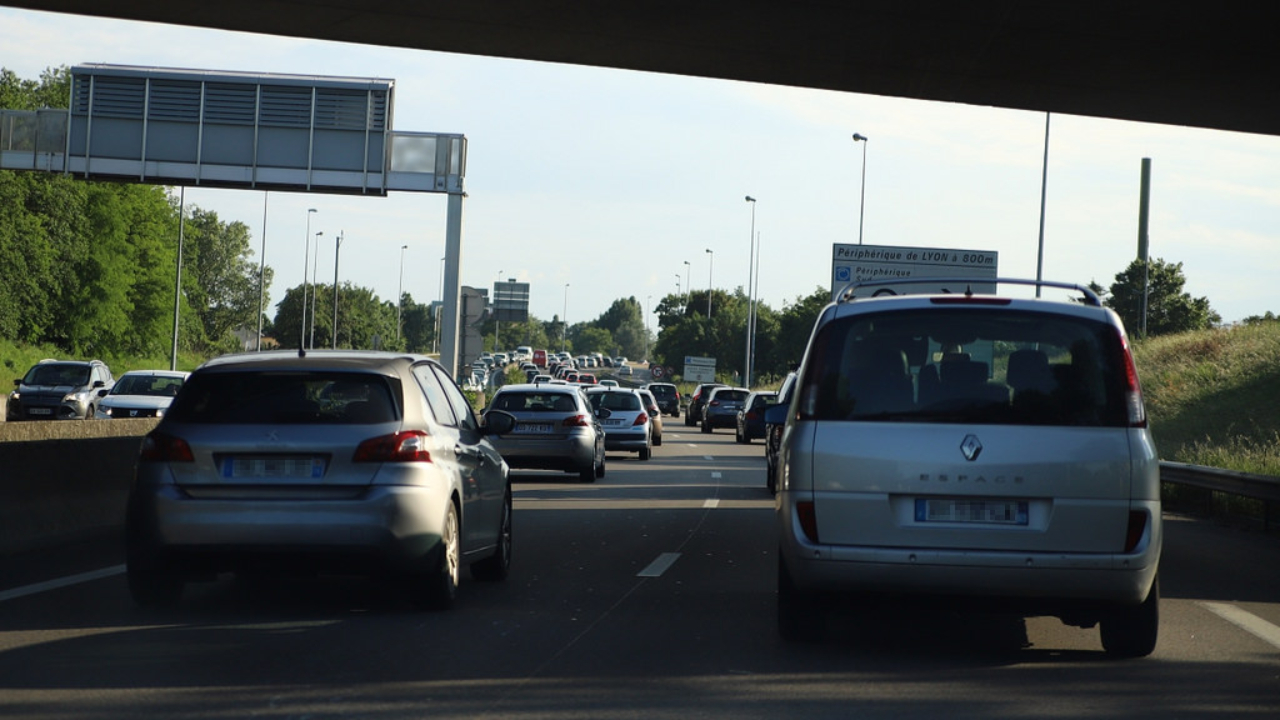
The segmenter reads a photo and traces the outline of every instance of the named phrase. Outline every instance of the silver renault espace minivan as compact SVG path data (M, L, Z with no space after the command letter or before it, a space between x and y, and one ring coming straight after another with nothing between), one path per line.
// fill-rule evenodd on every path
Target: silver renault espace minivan
M1155 648L1158 626L1158 567L1162 538L1158 458L1148 426L1134 362L1119 318L1085 287L1041 282L1073 296L1063 301L971 293L871 297L866 287L852 287L820 313L805 354L787 416L780 448L776 505L779 532L778 619L781 634L791 640L820 634L832 596L945 601L948 608L968 606L1058 617L1070 626L1100 627L1103 649L1115 656L1145 656ZM1036 282L999 280L999 286Z

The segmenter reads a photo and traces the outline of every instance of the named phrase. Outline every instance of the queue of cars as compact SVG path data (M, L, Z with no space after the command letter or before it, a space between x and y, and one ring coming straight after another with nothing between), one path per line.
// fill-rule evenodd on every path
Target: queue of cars
M1154 651L1159 629L1159 562L1162 546L1159 465L1124 327L1088 288L1038 281L1081 296L1069 302L975 294L858 297L854 287L820 312L800 366L776 391L758 392L712 382L697 387L684 417L705 433L731 426L739 443L765 438L766 486L775 494L778 551L776 622L785 640L821 638L827 615L880 601L1054 616L1069 625L1100 628L1102 646L1113 657L1139 657ZM130 591L140 605L175 602L186 583L221 572L338 568L392 576L422 608L452 606L463 564L479 579L505 578L511 557L511 469L559 470L590 483L605 475L607 452L630 452L647 461L662 441L663 398L680 397L669 382L634 388L550 379L499 388L478 418L455 382L430 358L378 352L333 352L233 355L208 362L192 374L130 373L115 381L100 363L41 362L16 383L9 416L83 417L90 409L108 418L151 410L161 421L143 443L127 510L127 566ZM148 396L167 398L171 404L138 404Z

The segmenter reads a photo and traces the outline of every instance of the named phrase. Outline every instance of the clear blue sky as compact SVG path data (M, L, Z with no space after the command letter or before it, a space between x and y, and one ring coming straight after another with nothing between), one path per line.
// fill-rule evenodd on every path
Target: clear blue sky
M867 244L999 251L1001 276L1036 276L1045 116L1039 113L713 80L205 30L0 8L5 37L0 65L32 80L45 68L91 62L238 71L392 78L396 81L394 127L400 131L463 132L470 139L463 232L462 283L482 287L512 277L531 283L531 313L547 321L567 306L569 322L594 319L620 296L653 304L687 282L697 289L746 285L752 211L744 196L757 198L755 226L761 240L760 298L776 308L829 283L832 243L857 243L862 145L851 141L854 132L867 136L864 239ZM1140 163L1152 158L1151 255L1183 265L1190 294L1206 297L1227 322L1280 309L1280 290L1273 279L1280 250L1280 138L1055 114L1050 133L1044 267L1045 278L1108 286L1136 255ZM266 259L276 272L275 299L302 280L308 208L316 208L310 231L321 232L318 276L333 279L333 235L344 232L341 277L393 300L398 290L401 245L405 251L404 287L419 303L437 298L445 227L444 196L402 193L381 199L271 192L265 211ZM249 225L257 251L264 230L264 193L187 188L187 202Z

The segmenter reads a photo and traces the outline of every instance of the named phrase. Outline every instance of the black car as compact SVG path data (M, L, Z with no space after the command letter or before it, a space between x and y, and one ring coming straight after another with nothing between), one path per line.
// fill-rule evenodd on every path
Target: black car
M710 390L717 387L724 387L724 383L703 383L696 387L691 397L690 402L685 415L685 425L690 427L701 423L702 415L702 411L707 401L710 394Z
M764 430L766 465L767 469L766 486L771 493L776 493L777 479L777 458L782 432L786 419L796 378L796 372L791 372L786 377L778 392L775 404L769 406L764 413Z
M680 410L680 394L675 384L655 382L642 386L653 395L661 412L678 418Z

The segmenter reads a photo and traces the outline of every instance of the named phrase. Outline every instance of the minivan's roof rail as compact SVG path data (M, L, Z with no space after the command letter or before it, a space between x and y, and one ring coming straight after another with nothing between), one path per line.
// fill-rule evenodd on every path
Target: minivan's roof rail
M1085 304L1097 307L1102 307L1101 299L1095 292L1086 286L1055 281L1012 278L920 277L922 278L898 278L874 280L860 280L851 282L844 286L837 295L837 303L851 302L855 299L854 292L863 287L879 287L891 285L922 284L938 285L944 283L952 285L966 284L965 296L974 295L972 285L982 285L999 284L1057 288L1081 293Z

